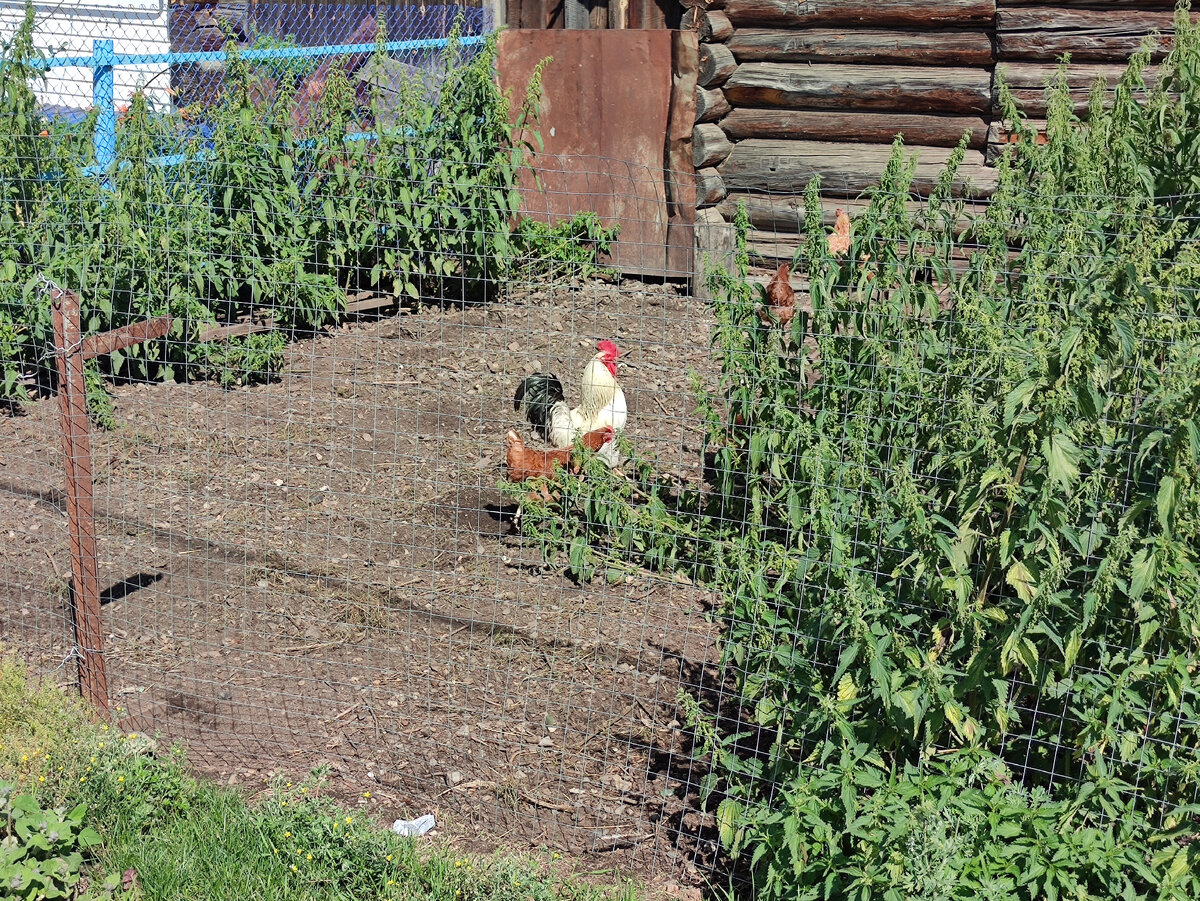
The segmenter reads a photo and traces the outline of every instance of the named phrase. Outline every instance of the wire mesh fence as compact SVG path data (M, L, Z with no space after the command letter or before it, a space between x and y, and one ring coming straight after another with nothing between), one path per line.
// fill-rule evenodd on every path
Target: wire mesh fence
M904 854L936 858L982 819L953 805L990 790L1004 830L1052 802L1093 827L1134 813L1192 834L1197 728L1194 652L1197 424L1196 197L1055 191L987 170L984 202L967 181L891 165L869 201L854 184L826 178L822 195L767 185L705 220L694 282L666 277L664 172L605 158L531 162L473 101L492 81L466 59L447 72L440 95L400 90L402 116L379 125L379 94L314 108L317 126L214 101L208 132L135 102L116 130L115 159L102 178L82 171L93 143L87 129L11 136L0 259L0 328L10 409L0 432L1 635L38 669L68 682L79 659L64 491L54 344L41 274L80 293L87 333L170 314L170 333L105 357L89 376L99 599L110 702L122 727L181 742L198 768L235 785L327 768L331 790L390 820L432 812L449 835L472 846L550 845L597 866L698 878L754 836L782 873L825 852L822 834L803 855L789 811L858 838L858 814L906 823ZM599 436L596 454L550 446L554 396L513 398L539 372L558 376L570 427ZM626 226L615 235L581 203L560 229L542 224L557 192L612 199ZM884 790L916 772L957 778L912 795ZM588 412L585 394L611 363L620 387ZM606 423L618 429L619 460L605 459ZM1097 785L1105 805L1082 807Z
M98 72L110 72L112 96L107 102L126 108L134 94L140 92L162 110L212 103L224 80L224 51L231 47L258 55L259 91L271 95L282 81L306 82L324 63L353 54L354 47L373 43L382 30L394 44L419 44L392 52L395 65L409 71L420 71L437 81L438 45L453 34L468 38L483 36L494 28L493 13L480 4L440 5L401 2L369 3L218 2L211 0L190 3L161 0L118 0L100 5L34 4L34 45L44 57L47 70L35 89L46 113L77 120L106 103L95 94ZM25 4L13 2L0 7L0 42L6 42L17 32L25 17ZM111 42L117 65L107 56L93 57L95 42Z

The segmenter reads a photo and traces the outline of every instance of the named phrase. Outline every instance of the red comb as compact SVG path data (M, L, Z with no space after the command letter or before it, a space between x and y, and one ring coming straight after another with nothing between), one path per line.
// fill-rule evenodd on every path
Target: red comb
M600 340L597 344L597 349L603 353L610 354L615 357L620 355L620 350L612 341L606 340Z

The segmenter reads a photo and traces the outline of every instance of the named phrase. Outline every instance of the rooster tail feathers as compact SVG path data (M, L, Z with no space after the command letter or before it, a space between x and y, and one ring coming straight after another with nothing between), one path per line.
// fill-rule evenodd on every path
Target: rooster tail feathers
M560 380L552 374L536 372L522 380L516 390L514 401L514 410L520 411L524 406L525 418L535 427L544 433L550 428L552 411L555 404L565 402L565 395Z

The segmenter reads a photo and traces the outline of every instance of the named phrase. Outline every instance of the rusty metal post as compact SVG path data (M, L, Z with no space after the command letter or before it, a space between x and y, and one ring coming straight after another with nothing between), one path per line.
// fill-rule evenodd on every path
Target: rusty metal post
M80 299L72 292L50 287L55 342L59 401L67 482L67 507L72 558L75 641L79 657L80 692L104 715L108 709L108 693L104 659L94 520L92 466L84 373L84 359L80 320Z

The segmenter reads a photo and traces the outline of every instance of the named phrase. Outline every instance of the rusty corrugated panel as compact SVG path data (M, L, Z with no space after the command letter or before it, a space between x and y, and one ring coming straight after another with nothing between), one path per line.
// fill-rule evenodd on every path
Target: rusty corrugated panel
M546 221L556 221L579 212L596 211L607 224L619 223L621 232L613 252L613 264L625 272L688 278L691 266L679 266L679 254L668 255L668 200L686 189L667 189L667 157L678 158L682 144L682 118L676 124L674 142L668 138L672 117L674 41L671 31L635 31L509 30L500 34L498 64L502 88L513 89L519 99L534 67L545 57L554 57L545 72L540 130L545 146L535 159L538 179L528 176L522 182L524 213ZM676 116L687 116L677 98Z

